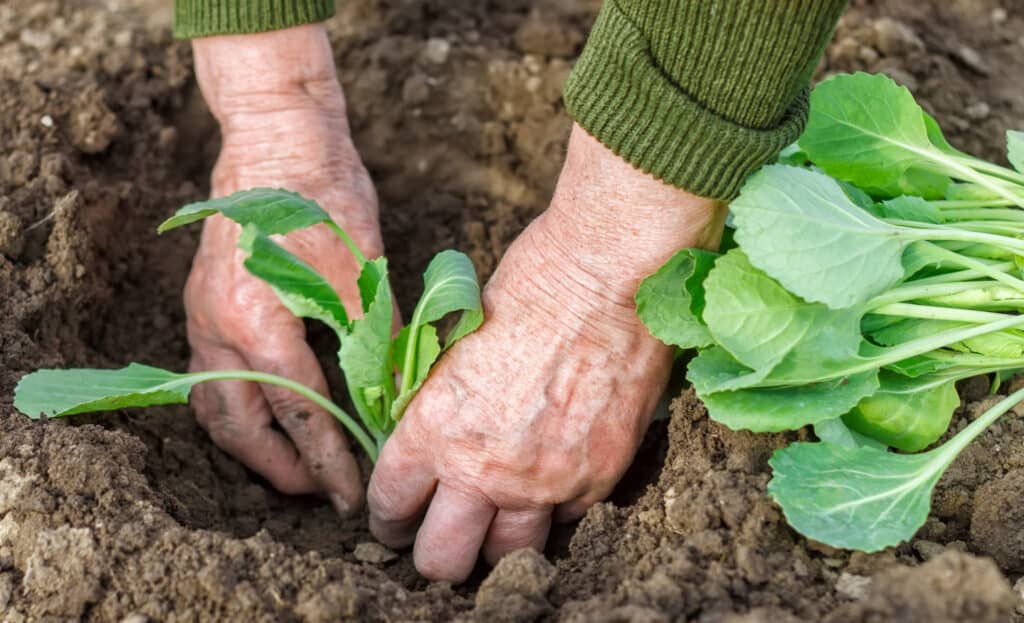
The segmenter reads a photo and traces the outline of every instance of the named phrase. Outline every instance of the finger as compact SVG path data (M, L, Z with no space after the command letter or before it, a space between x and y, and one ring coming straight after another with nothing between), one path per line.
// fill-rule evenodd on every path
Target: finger
M364 495L358 464L339 423L327 412L308 399L286 388L263 384L262 390L273 416L287 432L317 485L319 490L326 494L342 516L349 516L363 507ZM314 353L303 339L267 344L259 354L248 354L248 362L254 369L286 377L310 388L324 396L329 396L326 380Z
M542 551L546 543L551 524L551 515L552 509L548 507L542 509L514 510L499 510L493 520L484 542L483 551L485 558L489 564L494 565L505 555L513 551L526 548Z
M442 482L438 486L417 536L413 554L415 566L420 573L431 580L460 583L468 577L474 568L481 548L497 510L493 503L481 496L469 493L447 486Z
M437 484L436 478L429 462L423 459L416 446L406 442L410 421L407 416L385 445L374 469L367 492L368 506L370 513L370 530L380 542L394 548L403 548L412 544L416 536L417 529Z
M265 478L278 490L287 494L307 494L316 490L316 484L294 447L285 436L270 427L272 416L257 384L237 381L219 381L197 385L191 394L198 422L207 431L214 443L248 467ZM193 356L192 370L221 370L246 368L245 361L235 352L221 349L205 349L202 355Z
M553 515L554 522L565 523L575 521L583 517L590 508L610 495L613 487L609 487L607 491L586 494L569 501L556 506Z

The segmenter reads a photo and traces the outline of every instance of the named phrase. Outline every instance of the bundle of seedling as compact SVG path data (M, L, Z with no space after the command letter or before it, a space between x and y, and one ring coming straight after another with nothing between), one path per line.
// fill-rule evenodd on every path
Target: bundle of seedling
M286 190L256 189L186 206L158 228L161 233L219 213L243 226L238 245L248 255L244 265L251 274L267 283L282 302L296 316L321 321L334 330L340 342L338 358L358 420L329 399L310 388L280 376L247 370L219 370L182 374L138 364L117 370L70 369L38 371L23 377L16 389L15 407L32 418L65 416L81 413L187 402L192 387L201 382L228 380L251 381L283 387L298 393L335 416L373 461L443 350L478 327L483 319L480 291L474 267L466 255L444 250L431 261L424 275L424 291L407 326L393 337L394 308L386 258L367 259L347 234L314 202ZM362 308L360 318L350 318L332 285L306 263L285 249L272 237L313 226L328 227L345 244L361 266L358 282ZM454 312L462 314L441 343L436 323Z
M933 487L961 450L1024 397L1024 390L1016 391L937 447L960 403L956 382L977 375L992 375L994 389L1024 364L1024 133L1008 132L1008 158L1016 170L986 162L954 149L944 138L936 121L918 106L909 91L883 76L857 74L832 77L812 91L809 125L797 144L749 179L730 208L730 234L720 253L685 249L643 284L636 298L640 315L654 336L670 344L698 351L688 366L688 377L712 418L733 429L766 432L812 427L820 442L796 442L774 454L769 492L797 531L832 546L874 551L908 540L927 519Z

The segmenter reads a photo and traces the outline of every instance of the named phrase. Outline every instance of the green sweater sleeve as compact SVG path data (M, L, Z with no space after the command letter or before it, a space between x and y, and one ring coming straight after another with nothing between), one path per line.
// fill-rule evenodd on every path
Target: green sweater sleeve
M326 20L335 13L335 0L175 0L174 23L174 35L179 38L192 38L223 34L255 33L281 29Z
M605 0L588 42L565 87L565 99L569 113L586 131L638 168L666 182L707 198L732 199L748 175L775 156L802 133L807 113L807 85L847 0Z

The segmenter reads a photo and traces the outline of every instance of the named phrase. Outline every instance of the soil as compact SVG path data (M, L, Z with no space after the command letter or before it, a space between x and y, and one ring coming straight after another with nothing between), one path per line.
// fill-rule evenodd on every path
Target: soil
M19 375L39 367L80 365L114 367L136 360L181 370L188 360L180 293L196 241L195 228L157 238L154 226L182 203L203 197L218 135L193 81L189 47L169 37L170 5L162 0L7 0L0 11L0 621L182 621L489 620L773 622L802 621L1024 621L1024 582L1024 536L1019 498L1024 481L1024 420L1009 415L968 449L938 486L932 517L913 542L872 556L838 551L796 536L765 495L769 453L797 436L757 436L732 432L710 421L690 391L674 399L670 421L654 425L634 466L610 501L594 507L579 524L558 529L546 556L520 551L461 587L426 583L415 574L408 552L389 552L372 542L363 516L342 522L322 499L282 497L211 444L184 408L165 408L34 424L14 411L10 400ZM560 89L598 7L598 0L346 0L330 25L358 146L379 187L391 264L402 268L396 288L406 309L419 292L419 272L435 251L454 246L470 253L485 279L515 235L545 207L559 169L569 123L560 104ZM910 86L959 148L1001 160L1004 129L1024 126L1024 0L970 0L914 2L854 0L819 71L882 70ZM991 402L983 382L969 382L958 428Z

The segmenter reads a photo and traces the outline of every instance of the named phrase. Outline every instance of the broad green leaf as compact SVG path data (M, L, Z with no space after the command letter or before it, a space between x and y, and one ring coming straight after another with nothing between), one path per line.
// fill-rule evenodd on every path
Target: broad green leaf
M941 211L929 202L919 197L904 195L882 202L882 212L885 218L936 224L941 224L944 220Z
M1019 390L985 412L947 443L926 453L913 455L889 453L868 447L853 449L827 443L797 443L776 452L770 462L773 469L773 480L769 483L768 492L782 508L790 525L806 536L831 546L874 552L910 539L926 520L930 509L930 500L935 484L961 451L997 419L1024 399L1024 390Z
M1024 173L1024 131L1007 130L1008 159L1012 166L1018 171Z
M14 405L22 413L37 420L42 414L48 417L57 417L98 411L171 404L186 404L192 386L199 381L195 375L179 374L140 364L135 363L118 370L72 369L57 370L47 369L34 372L23 377L16 387Z
M239 239L239 247L249 254L244 264L248 271L268 284L287 308L296 316L320 320L332 328L342 340L347 333L349 321L345 310L334 288L310 266L261 233L255 225L250 224L245 227Z
M787 290L810 302L821 302L834 309L846 308L865 301L885 291L902 278L904 273L901 257L908 242L899 238L900 230L874 217L853 203L834 180L817 172L771 164L748 178L739 197L730 205L737 229L736 238L753 264L780 282Z
M703 282L719 254L695 249L684 249L675 255L653 275L647 278L641 283L636 296L638 314L653 336L667 344L686 349L709 346L712 342L711 335L701 319L704 305Z
M687 370L687 378L693 386L699 396L705 396L717 392L728 391L755 386L762 381L770 370L764 369L755 371L738 362L723 348L719 346L712 346L699 351L697 356L688 363Z
M904 194L920 195L926 198L939 198L950 182L947 169L935 155L950 157L941 147L936 147L932 141L941 138L941 132L936 137L937 124L930 135L924 113L908 90L885 76L858 73L850 75L838 75L819 83L812 93L808 125L799 142L812 161L830 175L852 183L873 194L893 197Z
M781 507L790 525L805 536L835 547L875 552L897 544L912 537L928 516L932 491L945 466L937 464L932 454L900 455L869 447L849 448L829 443L796 443L776 452L770 462L774 474L767 491Z
M393 421L400 420L405 410L425 381L432 367L442 352L441 346L436 329L431 325L425 325L421 328L418 343L418 350L414 363L417 369L408 371L404 369L404 361L398 357L398 371L404 378L406 374L411 374L414 381L412 386L399 394L392 406L390 416ZM407 347L410 327L406 326L396 339L394 345L394 352L399 353L405 353Z
M435 256L424 273L424 292L415 309L412 324L418 326L435 322L450 313L460 311L469 312L477 324L461 328L458 335L447 337L446 347L478 327L483 318L479 286L475 270L470 259L465 254L452 250L445 250Z
M424 274L424 292L415 309L410 324L404 330L398 341L395 357L401 360L398 366L403 373L401 391L389 414L394 422L400 418L404 410L426 378L432 365L440 354L436 329L430 324L453 312L463 312L459 321L446 338L445 349L466 335L474 331L483 323L483 313L479 286L474 268L467 255L450 250L439 253L431 262Z
M817 422L813 427L814 433L821 441L849 448L870 447L885 451L887 447L883 443L849 428L840 417Z
M710 417L734 430L750 430L756 432L774 432L797 429L841 416L878 388L877 372L871 371L844 378L791 387L765 388L756 387L712 393L708 395L698 394L706 406Z
M329 215L315 202L290 191L281 189L255 188L234 193L227 197L217 198L186 205L158 227L158 234L208 217L219 212L243 226L253 224L265 235L283 234L314 225L330 221Z
M930 375L910 378L890 372L883 371L879 377L881 385L878 391L863 400L842 419L846 425L858 432L906 452L916 452L925 448L939 439L947 430L953 414L961 403L955 387L956 377Z
M734 249L718 260L705 281L706 303L704 318L716 342L727 350L739 362L752 369L772 368L780 361L820 323L827 320L829 309L820 303L809 303L795 296L762 271L752 266L743 251Z
M363 318L352 320L350 334L341 341L339 352L339 364L343 371L353 402L364 421L378 430L373 431L377 435L389 433L390 398L394 393L392 346L392 329L394 309L391 290L387 277L387 263L385 258L378 258L365 263L362 275L379 275L376 292Z

